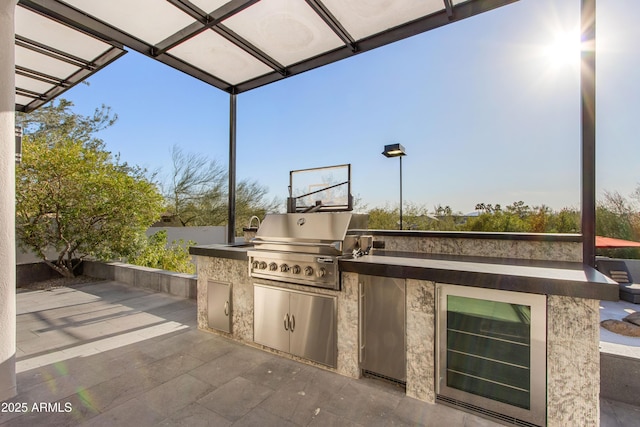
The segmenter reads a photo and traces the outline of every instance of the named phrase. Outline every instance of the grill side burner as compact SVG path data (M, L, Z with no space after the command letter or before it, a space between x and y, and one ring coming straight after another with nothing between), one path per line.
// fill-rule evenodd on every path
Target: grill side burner
M338 259L352 257L354 250L360 250L362 237L346 235L349 229L366 228L367 216L343 212L337 213L320 213L292 214L281 214L267 215L253 240L255 250L248 251L250 276L260 278L338 290L340 289L340 277L338 267Z

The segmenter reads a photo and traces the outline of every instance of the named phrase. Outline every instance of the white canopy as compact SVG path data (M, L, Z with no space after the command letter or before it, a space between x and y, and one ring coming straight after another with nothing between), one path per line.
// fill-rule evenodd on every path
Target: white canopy
M517 0L207 0L65 0L19 0L16 16L16 110L31 111L76 84L122 55L124 46L160 61L232 94L236 94L423 32L511 3Z

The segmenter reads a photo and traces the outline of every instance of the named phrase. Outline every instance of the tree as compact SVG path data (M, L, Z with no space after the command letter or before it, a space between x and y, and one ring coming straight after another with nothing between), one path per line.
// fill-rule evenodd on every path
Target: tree
M170 178L164 195L166 199L169 213L173 216L184 226L206 225L207 219L212 211L218 210L224 206L221 202L224 197L225 169L214 160L209 160L205 157L192 153L185 154L180 148L174 145L172 149L172 169Z
M386 206L382 208L378 207L368 211L369 218L368 225L369 229L393 230L398 228L399 218L399 209Z
M61 101L57 106L44 107L38 114L43 124L23 137L23 155L21 165L16 168L16 232L21 247L34 251L45 263L65 277L72 277L80 259L86 256L108 259L129 255L135 252L146 228L159 218L162 208L162 198L154 184L145 179L143 170L120 162L105 150L104 144L93 136L95 122L67 111L70 103ZM50 250L56 251L54 259L47 259ZM68 123L74 123L81 128L68 128ZM36 123L33 118L28 117L24 122ZM100 119L102 123L112 122Z
M548 232L557 233L578 233L580 229L580 212L573 208L567 208L565 207L555 214L551 216Z
M258 182L245 179L239 182L236 189L236 235L241 235L243 228L247 226L251 217L255 215L262 219L267 213L276 212L278 209L279 201L275 198L269 201L266 198L268 191L268 187L259 184Z
M174 147L172 151L172 168L169 181L163 186L167 189L164 193L169 213L175 216L183 226L222 225L226 224L228 219L228 172L214 160L210 160L204 155L192 153L185 154L178 148ZM242 228L247 225L250 217L254 215L263 218L266 213L276 211L280 202L276 199L269 201L266 198L269 189L255 181L245 179L238 182L236 188L236 235L242 234Z
M117 120L117 115L112 113L110 108L103 104L100 108L96 108L92 116L85 116L71 112L73 102L60 98L57 103L54 101L28 114L20 113L16 114L16 125L23 126L23 133L34 138L45 138L50 147L60 140L68 139L84 142L102 142L95 137L96 133L114 124Z
M529 214L521 218L526 219L527 223L526 227L528 231L536 233L543 233L547 231L550 225L552 212L551 209L544 205L538 207L534 207L529 213Z
M632 195L631 201L617 192L611 192L605 191L603 200L598 203L596 207L596 234L604 236L636 241L640 241L640 215L639 208L633 201L637 194L640 194L640 184ZM604 255L613 257L630 258L636 258L640 256L640 250L629 248L621 249L600 250L599 252Z

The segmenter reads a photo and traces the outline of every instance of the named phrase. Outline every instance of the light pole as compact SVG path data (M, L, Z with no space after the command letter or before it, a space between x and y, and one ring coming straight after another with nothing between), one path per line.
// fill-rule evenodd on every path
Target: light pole
M385 145L384 150L382 153L385 157L399 157L400 173L400 205L399 210L400 216L399 229L402 230L403 228L402 201L402 157L406 155L404 147L400 144L392 144L388 145Z

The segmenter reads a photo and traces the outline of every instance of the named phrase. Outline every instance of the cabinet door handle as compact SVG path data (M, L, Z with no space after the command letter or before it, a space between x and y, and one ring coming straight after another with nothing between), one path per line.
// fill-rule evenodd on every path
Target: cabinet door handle
M228 316L229 314L229 301L226 301L224 307L224 312L225 316Z
M292 332L294 332L295 326L295 319L294 315L291 315L290 330Z
M283 320L284 326L284 328L287 332L289 329L289 322L290 324L289 314L287 313L284 318Z

